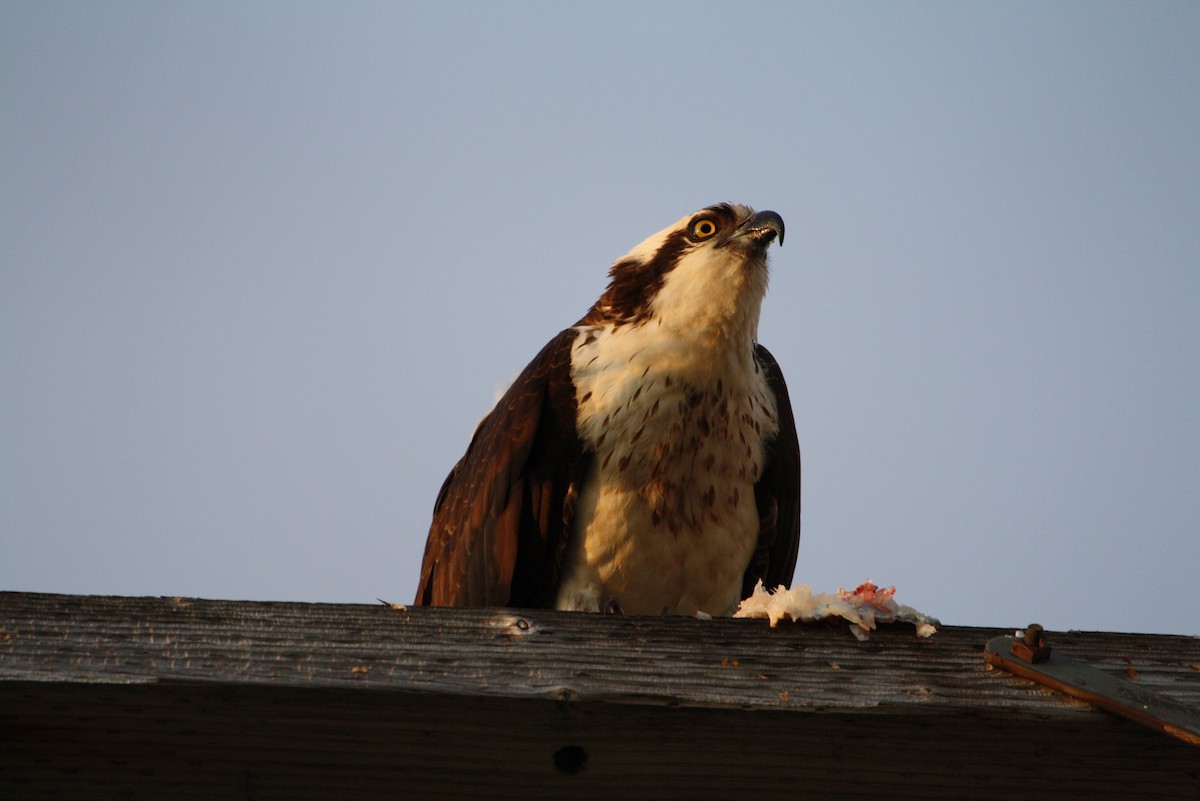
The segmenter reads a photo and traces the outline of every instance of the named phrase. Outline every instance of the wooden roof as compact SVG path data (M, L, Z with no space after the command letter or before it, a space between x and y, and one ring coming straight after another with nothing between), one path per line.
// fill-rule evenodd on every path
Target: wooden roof
M861 643L842 625L768 627L766 621L599 616L567 613L0 593L0 795L4 798L689 798L954 798L1043 797L1103 799L1200 798L1200 749L984 665L981 649L997 629L950 627L922 640L907 625L884 628ZM1139 685L1200 708L1200 638L1110 633L1047 632L1056 650L1121 676L1136 674Z

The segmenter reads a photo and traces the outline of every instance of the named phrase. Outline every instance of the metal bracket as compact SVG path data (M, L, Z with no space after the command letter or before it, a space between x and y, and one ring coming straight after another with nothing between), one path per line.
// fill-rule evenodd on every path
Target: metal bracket
M984 659L987 663L1160 731L1200 748L1200 710L1145 689L1131 682L1114 677L1092 666L1052 652L1041 626L1035 624L1027 628L1023 638L1001 636L988 641L984 650Z

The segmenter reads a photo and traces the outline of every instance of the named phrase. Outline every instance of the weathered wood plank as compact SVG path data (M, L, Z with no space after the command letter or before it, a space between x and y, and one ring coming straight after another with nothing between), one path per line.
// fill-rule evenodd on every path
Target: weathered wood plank
M868 792L890 798L995 797L1000 791L1028 792L1047 781L1060 796L1194 798L1200 793L1200 751L985 666L980 654L993 629L950 628L922 641L907 626L883 630L861 644L842 626L768 626L762 621L632 618L502 610L392 609L388 607L64 596L0 593L0 795L6 798L101 797L289 798L420 793L423 797L583 797L726 798L774 791L818 797ZM1131 665L1143 685L1195 706L1200 698L1200 639L1184 637L1052 632L1054 648L1122 676Z

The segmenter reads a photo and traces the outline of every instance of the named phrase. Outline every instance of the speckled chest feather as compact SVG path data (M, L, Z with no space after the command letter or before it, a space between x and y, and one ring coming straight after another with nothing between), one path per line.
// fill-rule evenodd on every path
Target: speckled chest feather
M729 614L738 601L744 569L755 546L760 527L753 489L763 467L765 444L778 430L776 403L754 354L752 342L704 347L637 326L580 326L572 357L580 437L595 457L578 493L575 522L556 605L563 609L595 611L614 599L628 614L693 613Z

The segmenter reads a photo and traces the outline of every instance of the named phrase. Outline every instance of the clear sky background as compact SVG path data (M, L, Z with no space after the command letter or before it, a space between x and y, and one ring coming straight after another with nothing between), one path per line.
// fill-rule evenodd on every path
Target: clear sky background
M789 378L804 458L803 532L797 578L824 592L870 579L898 586L898 598L951 624L1200 633L1200 22L1200 3L1079 2L677 3L0 3L0 590L350 602L411 601L434 496L497 389L602 292L609 264L649 234L704 205L727 200L777 210L787 221L787 245L776 250L760 333Z

